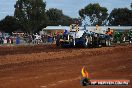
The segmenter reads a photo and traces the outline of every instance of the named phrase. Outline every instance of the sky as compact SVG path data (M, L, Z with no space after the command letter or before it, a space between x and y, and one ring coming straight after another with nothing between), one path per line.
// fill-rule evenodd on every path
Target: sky
M63 13L71 17L76 18L74 17L79 17L78 11L83 8L87 5L91 3L98 3L102 6L107 8L109 13L113 10L111 9L118 8L123 8L125 7L130 8L130 3L132 3L132 0L43 0L46 1L47 4L46 9L48 10L50 8L57 8L63 10ZM9 15L13 16L14 14L14 5L16 2L16 0L0 0L0 20L4 18L5 16Z

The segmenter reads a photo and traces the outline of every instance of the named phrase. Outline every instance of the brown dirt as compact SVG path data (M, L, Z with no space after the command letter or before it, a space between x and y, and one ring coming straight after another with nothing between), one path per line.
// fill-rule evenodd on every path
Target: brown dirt
M87 71L89 72L91 80L92 79L128 79L132 80L132 45L121 46L109 47L99 48L93 49L73 48L66 49L58 48L53 47L53 46L40 45L38 46L30 46L4 47L0 47L0 88L83 88L80 84L81 74L80 72L82 67L85 66ZM132 85L128 85L130 86L123 86L125 87L117 86L98 86L88 87L91 88L131 88L132 86Z

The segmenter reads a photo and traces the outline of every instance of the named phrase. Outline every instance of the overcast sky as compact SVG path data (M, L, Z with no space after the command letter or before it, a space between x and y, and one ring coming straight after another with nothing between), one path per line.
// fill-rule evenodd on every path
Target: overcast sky
M46 9L53 8L57 8L63 10L64 14L65 14L71 17L79 17L78 13L78 9L79 11L82 7L83 9L87 4L92 3L98 3L102 6L107 7L108 11L109 9L109 14L113 8L119 8L126 7L130 8L130 3L132 3L132 0L46 0L47 5ZM16 1L17 0L0 0L0 19L2 19L7 15L13 15L14 13L14 5Z

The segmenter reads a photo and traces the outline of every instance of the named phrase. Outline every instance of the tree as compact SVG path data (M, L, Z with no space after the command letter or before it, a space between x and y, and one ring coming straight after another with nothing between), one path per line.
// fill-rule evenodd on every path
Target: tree
M11 34L12 32L17 30L20 29L20 25L16 19L12 16L7 16L2 20L0 22L0 30Z
M115 10L114 8L110 14L109 19L109 25L110 25L119 26L117 25L126 26L131 26L132 24L132 11L127 8L115 8Z
M50 9L46 11L46 13L49 19L49 21L48 25L53 26L61 25L66 26L68 26L76 21L74 20L77 20L77 18L72 18L64 14L63 15L63 11L55 8L50 8Z
M28 32L29 33L35 32L40 31L38 30L46 26L47 21L47 17L45 11L46 3L42 1L44 0L17 0L15 6L14 4L15 9L14 16L17 20L19 20L20 23L23 27L24 31Z
M104 25L104 21L106 20L108 16L108 13L107 10L108 12L107 8L103 7L102 7L97 3L93 4L91 4L87 5L84 9L79 10L79 14L81 18L82 17L84 19L87 17L89 17L91 25Z
M49 19L49 25L58 25L61 20L61 19L63 15L62 10L56 9L57 8L52 8L48 10L47 11L46 13Z

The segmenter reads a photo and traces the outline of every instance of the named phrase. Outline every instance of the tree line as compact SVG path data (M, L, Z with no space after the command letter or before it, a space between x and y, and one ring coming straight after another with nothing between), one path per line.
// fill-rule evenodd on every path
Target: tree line
M14 16L7 16L3 19L0 22L0 30L3 31L11 33L13 31L20 30L29 33L33 33L37 32L43 28L47 26L56 26L60 25L65 26L69 26L70 24L77 23L80 25L82 24L82 20L85 20L87 16L89 19L89 25L111 25L115 26L119 25L124 26L128 26L132 25L132 4L130 5L131 7L131 9L125 8L114 8L110 14L108 14L108 10L106 7L102 7L97 3L93 4L89 4L78 12L80 16L80 18L72 18L64 14L63 11L56 8L51 8L48 10L46 10L46 2L45 2L42 0L17 0L15 5L14 6L15 10L14 12Z
M108 9L106 7L102 7L97 3L93 4L90 4L83 8L84 9L79 10L79 14L82 19L86 19L88 17L90 24L88 24L93 26L97 25L101 25L99 26L103 25L107 25L118 26L118 25L123 26L132 26L132 4L132 2L130 6L131 8L131 9L125 8L115 8L110 12L112 13L108 14Z

